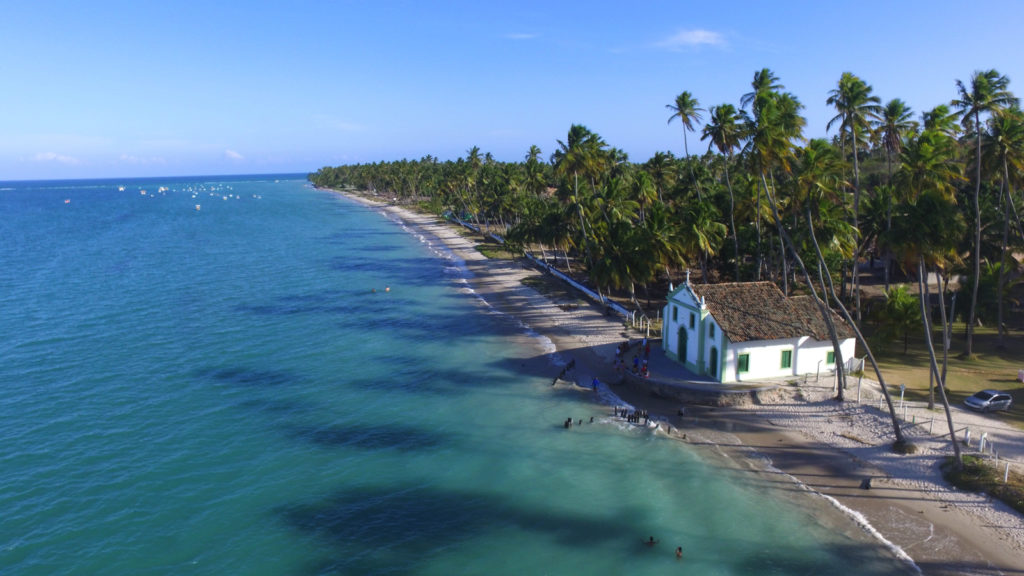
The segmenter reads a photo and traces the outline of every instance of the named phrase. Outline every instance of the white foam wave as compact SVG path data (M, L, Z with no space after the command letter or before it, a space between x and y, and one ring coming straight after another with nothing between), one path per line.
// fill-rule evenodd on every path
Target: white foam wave
M771 472L780 474L788 478L799 487L811 494L821 497L844 515L849 518L860 528L878 541L901 561L920 575L922 570L914 561L912 557L899 546L889 540L875 528L863 514L844 505L834 497L815 490L795 477L776 468L772 465L770 459L764 458L767 462L766 469Z

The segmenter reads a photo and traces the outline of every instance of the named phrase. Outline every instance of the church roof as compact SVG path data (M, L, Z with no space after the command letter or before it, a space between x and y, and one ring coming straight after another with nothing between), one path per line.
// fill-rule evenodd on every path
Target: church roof
M696 296L703 299L712 316L731 342L735 343L758 340L774 340L809 336L823 342L830 339L827 327L813 298L809 296L786 297L776 285L770 282L751 282L696 285L689 285ZM854 337L853 331L838 314L832 311L833 322L840 340Z

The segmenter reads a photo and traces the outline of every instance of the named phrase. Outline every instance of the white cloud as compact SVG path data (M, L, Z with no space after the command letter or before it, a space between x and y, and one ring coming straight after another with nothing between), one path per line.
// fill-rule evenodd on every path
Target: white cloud
M234 160L244 160L244 156L234 150L226 149L223 154L228 158Z
M80 160L76 158L51 152L44 152L38 153L32 158L35 162L54 162L69 165L77 165L82 164Z
M504 35L504 38L512 40L529 40L537 38L540 35L533 33L510 33Z
M705 45L714 46L726 46L725 38L720 33L712 31L700 29L692 29L690 30L682 30L670 37L657 43L657 46L663 48L671 50L680 50L686 48L697 47Z
M144 157L126 154L121 154L118 160L119 163L138 165L161 164L166 164L166 159L158 156Z

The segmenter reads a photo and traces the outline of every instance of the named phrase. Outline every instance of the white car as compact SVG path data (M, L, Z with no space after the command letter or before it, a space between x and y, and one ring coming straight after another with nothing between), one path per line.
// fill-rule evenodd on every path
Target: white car
M1013 402L1011 396L1007 393L994 390L982 390L967 398L964 403L967 407L977 411L986 412L998 410L1009 410Z

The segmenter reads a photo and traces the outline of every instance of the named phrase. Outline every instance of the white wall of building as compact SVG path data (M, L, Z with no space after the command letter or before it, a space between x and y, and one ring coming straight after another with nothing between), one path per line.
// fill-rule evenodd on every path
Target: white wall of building
M721 382L738 382L811 374L829 374L835 370L835 363L828 363L828 354L834 350L830 341L821 342L809 337L796 338L765 341L750 341L737 344L730 344L723 375ZM855 340L851 338L840 342L844 362L853 357L855 350ZM749 371L737 375L738 358L741 354L749 354ZM790 368L782 368L782 354L785 349L792 352Z

